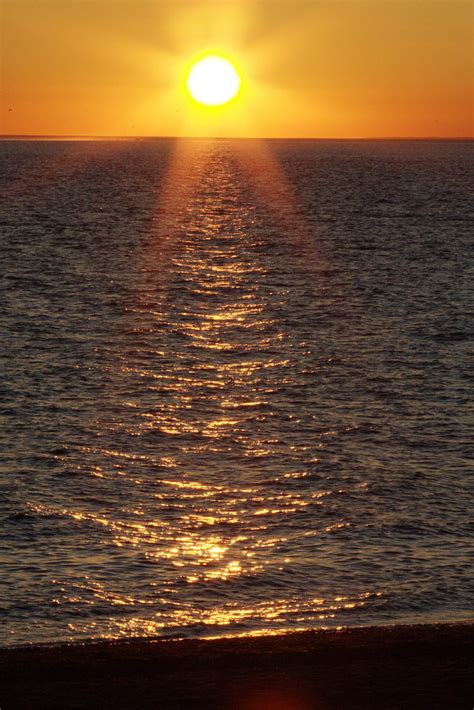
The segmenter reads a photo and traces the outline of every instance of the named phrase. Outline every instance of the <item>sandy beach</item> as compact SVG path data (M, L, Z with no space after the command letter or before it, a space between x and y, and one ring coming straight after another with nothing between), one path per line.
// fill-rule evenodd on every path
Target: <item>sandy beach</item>
M474 624L431 625L360 628L351 630L306 632L277 636L207 640L140 640L48 647L27 647L0 650L2 710L17 708L217 708L233 710L290 710L354 708L450 708L471 708L474 698L473 664L474 656Z

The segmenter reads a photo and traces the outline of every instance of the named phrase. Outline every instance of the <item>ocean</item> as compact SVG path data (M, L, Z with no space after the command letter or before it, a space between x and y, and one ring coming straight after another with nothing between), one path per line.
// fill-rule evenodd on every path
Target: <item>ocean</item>
M464 620L472 617L474 540L473 510L473 309L472 264L474 150L468 141L251 141L166 139L118 141L1 141L0 445L1 535L0 646L137 637L208 637L317 628Z

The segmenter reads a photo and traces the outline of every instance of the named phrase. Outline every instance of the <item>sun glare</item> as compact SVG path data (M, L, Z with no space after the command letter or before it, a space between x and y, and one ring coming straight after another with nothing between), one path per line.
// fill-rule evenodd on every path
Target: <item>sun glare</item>
M211 54L193 64L189 72L186 83L187 88L194 100L206 106L220 106L229 102L238 94L241 84L241 80L234 65L228 60L217 55Z

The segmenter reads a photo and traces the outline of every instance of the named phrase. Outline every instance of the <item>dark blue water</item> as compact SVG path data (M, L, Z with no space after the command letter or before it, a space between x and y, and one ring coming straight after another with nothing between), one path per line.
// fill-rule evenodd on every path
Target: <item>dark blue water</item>
M12 142L1 142L1 222L1 524L0 645L154 635L205 636L319 627L458 620L472 616L473 582L472 464L473 382L472 196L473 142L166 141Z

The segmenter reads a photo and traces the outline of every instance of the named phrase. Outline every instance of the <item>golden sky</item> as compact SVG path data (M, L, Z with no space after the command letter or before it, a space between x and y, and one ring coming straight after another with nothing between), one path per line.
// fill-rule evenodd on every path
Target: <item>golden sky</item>
M468 0L325 0L273 0L265 2L250 0L189 1L133 0L0 0L1 12L1 126L1 134L160 136L202 135L274 137L467 137L473 135L472 92L473 70L473 3ZM187 95L183 84L192 59L207 50L222 52L235 62L242 79L242 89L236 101L219 109L199 108Z

